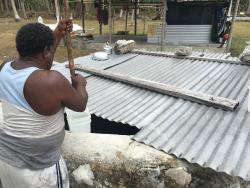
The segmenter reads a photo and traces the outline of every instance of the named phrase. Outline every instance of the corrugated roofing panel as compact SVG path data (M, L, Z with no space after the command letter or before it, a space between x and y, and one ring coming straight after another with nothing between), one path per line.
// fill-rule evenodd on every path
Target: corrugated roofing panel
M186 43L189 44L205 44L210 43L211 34L212 30L212 25L168 25L166 26L165 41L167 43L182 44ZM155 35L153 36L149 36L148 38L148 42L151 43L160 43L161 39L161 34L162 30L161 26L157 26L155 29Z
M135 135L133 139L185 159L193 163L197 163L203 166L212 168L219 171L223 171L229 174L242 177L250 181L250 114L247 110L248 96L248 87L250 84L250 67L238 64L232 64L185 59L178 59L170 57L164 57L144 55L139 55L131 59L109 69L109 71L129 75L162 83L170 84L192 90L237 100L241 103L235 112L221 110L161 94L142 89L118 82L93 76L89 77L87 87L89 94L89 101L88 106L91 112L98 116L114 121L129 124L141 128L141 131Z

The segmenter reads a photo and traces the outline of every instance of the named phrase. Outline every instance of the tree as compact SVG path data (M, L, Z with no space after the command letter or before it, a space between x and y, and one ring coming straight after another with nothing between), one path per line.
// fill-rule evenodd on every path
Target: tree
M14 0L11 0L11 5L13 10L14 16L16 22L21 21L20 15L19 17L16 7L15 2Z
M56 15L57 22L59 22L60 18L60 13L59 9L58 0L55 0L55 3Z
M249 0L248 7L247 14L250 15L250 0Z

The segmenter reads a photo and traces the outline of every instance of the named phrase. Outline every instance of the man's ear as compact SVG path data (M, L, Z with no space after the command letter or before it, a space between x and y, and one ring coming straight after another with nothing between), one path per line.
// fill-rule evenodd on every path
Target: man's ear
M51 52L49 47L45 47L43 53L43 57L45 58L49 58L51 56Z

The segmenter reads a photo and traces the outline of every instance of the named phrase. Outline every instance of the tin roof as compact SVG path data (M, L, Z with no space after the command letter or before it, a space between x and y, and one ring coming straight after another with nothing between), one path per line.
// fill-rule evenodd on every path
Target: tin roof
M153 81L174 85L183 88L219 96L239 101L240 105L235 112L226 111L180 99L142 89L129 85L94 76L87 77L88 84L87 87L89 95L89 101L88 106L91 112L100 117L113 121L125 123L142 129L132 138L137 141L141 142L194 163L233 175L242 177L250 181L250 114L247 110L248 102L248 87L250 84L250 67L245 65L202 60L188 59L180 59L173 57L167 57L138 54L131 58L121 56L119 61L114 57L115 64L112 58L104 67L112 72L128 75ZM216 54L205 54L213 58L225 59L228 55ZM75 62L83 64L90 59L90 55ZM93 62L90 66L98 66L98 63L106 64L102 62ZM62 64L60 71L65 74L66 69L62 69Z

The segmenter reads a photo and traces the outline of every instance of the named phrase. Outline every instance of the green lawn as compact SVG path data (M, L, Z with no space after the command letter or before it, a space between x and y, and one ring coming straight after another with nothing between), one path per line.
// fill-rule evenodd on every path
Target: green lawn
M24 20L21 22L16 23L10 18L0 18L0 25L1 23L0 32L0 64L5 59L16 57L17 55L15 47L15 36L18 29L23 25L27 23L33 22L36 20ZM246 45L246 41L250 41L250 22L236 22L233 38L231 51L233 56L238 56L242 52ZM99 34L99 23L95 20L86 20L86 28L87 32L94 34ZM67 58L66 47L59 47L55 56L55 60L61 62L65 61ZM151 21L145 21L145 30L144 27L144 20L138 20L138 28L137 32L140 36L140 34L147 34L147 28L148 24L156 23ZM115 25L114 30L115 34L118 31L125 30L125 23L123 19L117 18L114 23ZM81 49L74 49L74 57L83 56L93 52L93 50ZM131 19L129 19L128 26L129 33L132 34L134 33L134 27L131 23ZM109 28L105 25L103 28L103 33L107 33ZM55 23L55 20L49 19L51 20L45 20L46 23ZM81 24L81 20L76 20L75 23Z
M231 50L232 56L239 56L239 55L244 49L246 45L246 41L250 41L250 22L236 22L234 30L232 43Z

